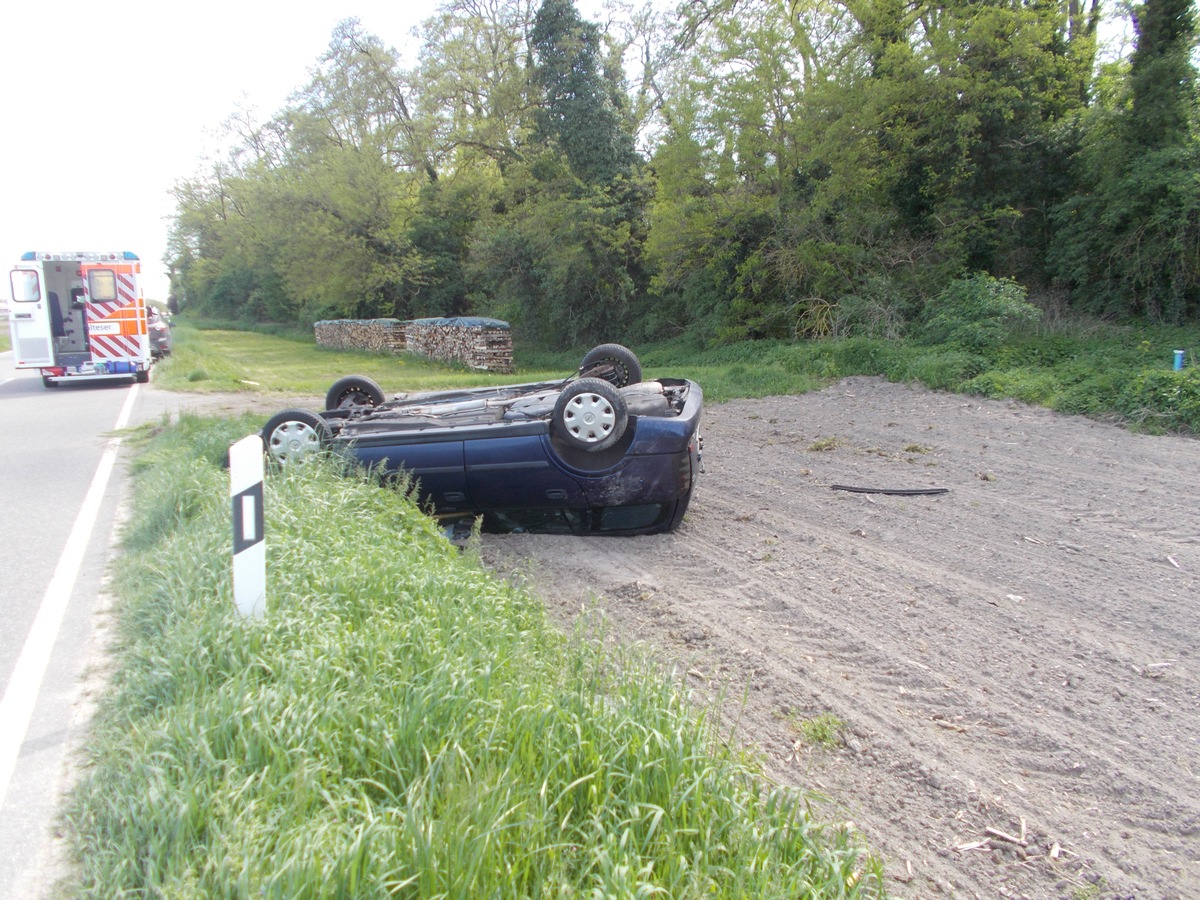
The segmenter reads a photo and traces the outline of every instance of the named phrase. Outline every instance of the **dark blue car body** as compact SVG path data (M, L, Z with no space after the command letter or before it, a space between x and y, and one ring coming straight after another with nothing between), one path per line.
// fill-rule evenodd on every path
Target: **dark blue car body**
M483 530L624 535L661 533L676 529L689 505L701 463L700 421L704 399L699 385L685 379L664 379L609 389L623 413L621 433L601 448L571 440L560 419L566 381L401 396L375 405L349 404L322 412L313 427L321 444L340 450L364 465L415 479L420 499L443 518L481 517ZM282 412L263 431L268 450L295 427Z

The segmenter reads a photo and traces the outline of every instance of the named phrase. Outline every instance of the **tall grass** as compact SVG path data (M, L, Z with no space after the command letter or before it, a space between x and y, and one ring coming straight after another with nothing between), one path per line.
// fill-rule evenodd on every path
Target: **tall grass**
M268 613L261 621L240 618L231 602L227 473L219 467L225 450L251 423L184 418L150 438L136 468L136 504L113 589L119 599L118 669L95 731L89 772L69 808L81 878L76 892L92 896L235 897L851 897L881 895L878 870L844 828L815 823L804 796L764 785L750 760L634 648L612 653L591 633L565 637L549 624L538 601L484 571L476 559L453 548L399 488L343 471L333 460L270 476L267 483Z

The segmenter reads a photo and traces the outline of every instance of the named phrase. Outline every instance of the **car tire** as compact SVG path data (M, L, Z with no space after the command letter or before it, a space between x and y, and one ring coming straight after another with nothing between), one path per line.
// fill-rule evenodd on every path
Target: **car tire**
M328 425L319 415L302 409L287 409L270 418L260 432L267 456L276 466L287 467L301 465L322 450L328 443L332 435Z
M365 376L354 375L345 377L336 381L327 393L324 407L329 410L361 406L375 407L383 403L385 399L384 391L375 381Z
M581 378L568 384L556 400L552 422L557 435L570 447L592 452L607 449L622 438L628 423L628 411L623 397L611 383L599 378Z
M136 372L134 378L135 382L139 384L144 384L149 382L150 378L150 369L144 369Z
M42 376L42 383L45 388L58 388L58 382L52 379L48 376Z
M603 344L592 349L584 356L579 375L583 378L600 378L619 388L642 382L642 368L636 355L630 349L618 344Z

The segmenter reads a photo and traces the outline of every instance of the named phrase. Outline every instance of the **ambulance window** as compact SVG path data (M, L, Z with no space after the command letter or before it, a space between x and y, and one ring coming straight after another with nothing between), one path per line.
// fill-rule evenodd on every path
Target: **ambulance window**
M41 298L38 272L29 270L13 270L10 275L12 298L14 302L39 302Z
M90 300L94 302L109 302L117 299L115 271L107 269L95 269L88 272L89 292Z

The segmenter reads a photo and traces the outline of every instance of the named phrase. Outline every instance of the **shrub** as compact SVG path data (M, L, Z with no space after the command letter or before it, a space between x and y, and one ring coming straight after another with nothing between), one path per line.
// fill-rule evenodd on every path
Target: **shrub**
M963 386L968 393L975 393L994 398L1013 398L1032 405L1052 406L1060 390L1060 382L1054 373L1042 371L1020 370L994 370L983 373L967 382Z
M1131 381L1117 401L1121 412L1132 419L1136 424L1148 431L1187 431L1200 434L1200 372L1194 368L1179 371L1147 370Z
M985 273L979 273L954 281L926 307L920 337L927 344L955 344L965 349L977 352L998 346L1006 340L1019 325L1033 323L1041 317L1041 311L1027 302L1025 288L1010 279L997 279Z

